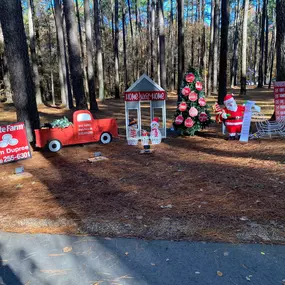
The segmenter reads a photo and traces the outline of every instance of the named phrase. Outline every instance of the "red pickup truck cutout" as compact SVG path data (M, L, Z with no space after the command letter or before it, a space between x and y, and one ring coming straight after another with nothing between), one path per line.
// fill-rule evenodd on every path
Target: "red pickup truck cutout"
M43 128L35 130L36 138L36 147L42 148L46 147L52 152L58 152L63 146L70 145L81 144L100 141L101 143L106 144L110 143L112 139L118 137L118 128L116 120L114 118L98 119L94 119L92 115L89 111L85 110L82 110L74 112L73 117L73 124L65 128Z

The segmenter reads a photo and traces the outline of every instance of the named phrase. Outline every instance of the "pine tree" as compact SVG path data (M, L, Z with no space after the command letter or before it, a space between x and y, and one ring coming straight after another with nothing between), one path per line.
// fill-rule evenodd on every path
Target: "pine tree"
M177 108L176 112L174 116L174 121L173 125L176 130L180 130L182 135L191 136L195 135L196 132L199 131L209 125L212 121L208 110L209 106L206 104L205 95L202 84L200 76L198 71L193 68L189 68L183 79L179 90L178 99L179 104Z

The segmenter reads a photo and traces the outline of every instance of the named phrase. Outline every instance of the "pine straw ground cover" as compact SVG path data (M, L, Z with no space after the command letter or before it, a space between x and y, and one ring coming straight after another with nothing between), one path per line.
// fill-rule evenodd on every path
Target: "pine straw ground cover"
M33 159L0 166L0 228L5 231L88 234L107 236L138 237L153 239L178 239L241 242L285 242L285 171L284 140L280 139L251 141L246 144L225 141L220 133L221 126L214 125L196 136L184 138L171 136L164 140L162 144L152 147L156 151L151 155L139 155L140 147L128 146L124 137L124 100L109 100L100 105L99 117L106 117L111 115L117 118L120 128L121 138L108 145L92 144L81 146L64 147L59 153L33 151ZM40 107L41 123L65 116L71 118L71 112L54 108ZM254 90L249 93L268 111L268 116L272 111L272 91L258 92ZM13 107L1 104L0 124L16 121ZM23 179L16 179L11 176L16 166L22 166L33 176ZM175 95L170 94L168 104L168 127L175 109ZM96 151L100 151L108 160L92 163L86 161ZM214 103L214 97L209 100Z

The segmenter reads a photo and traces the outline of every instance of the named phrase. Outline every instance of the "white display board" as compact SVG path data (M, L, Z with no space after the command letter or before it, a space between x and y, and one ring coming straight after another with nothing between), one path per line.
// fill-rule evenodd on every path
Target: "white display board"
M260 111L260 107L256 105L254 101L247 101L245 105L245 111L244 113L242 127L240 139L241 142L248 142L250 129L251 124L252 110L253 106L259 113Z

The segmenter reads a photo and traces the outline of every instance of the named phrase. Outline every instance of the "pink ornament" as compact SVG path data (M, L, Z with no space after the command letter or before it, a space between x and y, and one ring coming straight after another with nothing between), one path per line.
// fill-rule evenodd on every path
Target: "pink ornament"
M193 127L194 123L194 121L189 117L185 120L184 125L188 128L189 128Z
M179 125L183 123L184 119L182 115L178 115L175 120L175 124Z
M198 94L194 91L192 91L189 95L188 97L190 101L194 101L193 102L197 100L198 96Z
M183 91L181 91L184 96L188 96L189 95L191 90L190 89L189 87L185 87L181 90Z
M195 80L195 75L192 73L188 73L185 77L186 82L191 83Z
M198 102L201 107L202 105L202 107L206 105L206 102L204 98L199 98Z
M187 105L186 102L181 102L179 105L178 109L182 112L186 110L187 109Z
M203 88L202 83L198 81L197 81L195 85L195 88L199 91L201 91Z
M189 111L189 115L192 117L196 117L198 115L198 111L195 107L191 107Z
M208 115L204 112L202 112L199 114L199 118L200 122L206 122L208 119Z

